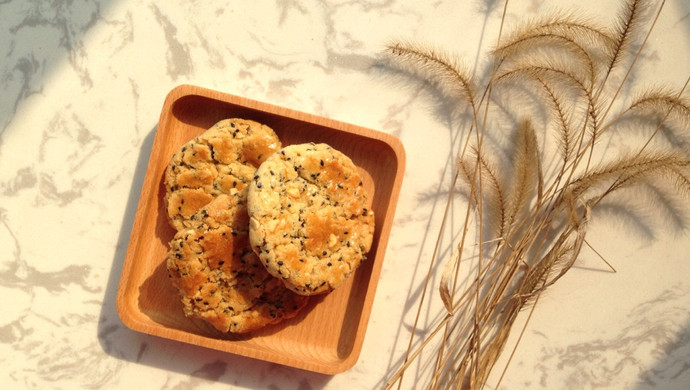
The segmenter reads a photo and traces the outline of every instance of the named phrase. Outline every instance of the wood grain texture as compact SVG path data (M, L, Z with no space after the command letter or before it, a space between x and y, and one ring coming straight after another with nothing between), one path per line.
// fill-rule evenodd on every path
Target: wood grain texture
M170 339L325 374L335 374L354 366L360 353L379 277L404 172L405 154L401 142L393 136L372 130L195 86L183 85L172 90L165 100L150 156L120 280L117 297L117 308L123 323L133 330ZM185 318L177 291L168 280L165 262L169 242L175 231L168 223L164 202L163 176L172 154L186 142L206 130L219 120L231 117L250 119L267 125L274 129L284 145L309 142L324 142L348 155L359 169L376 217L376 228L373 244L367 259L343 285L328 295L315 297L297 317L246 335L222 334L203 322Z

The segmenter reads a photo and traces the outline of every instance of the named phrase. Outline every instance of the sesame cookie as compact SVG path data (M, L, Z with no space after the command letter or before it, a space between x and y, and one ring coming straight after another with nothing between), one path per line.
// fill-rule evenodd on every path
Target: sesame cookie
M282 280L288 288L302 295L318 294L330 291L344 282L366 257L372 243L374 228L374 214L369 208L361 177L351 159L326 144L311 144L289 145L271 156L259 167L249 188L247 202L250 219L249 237L252 247L269 273Z
M231 194L246 198L246 187L251 180L257 167L270 155L281 147L278 137L270 127L250 120L233 118L222 120L183 146L173 155L165 173L164 181L166 189L165 201L170 223L177 230L184 229L184 222L210 201L220 194Z
M269 274L250 247L248 237L248 218L246 206L233 196L220 194L185 221L186 228L179 230L170 243L167 264L168 272L173 285L180 290L185 316L203 319L222 332L245 333L295 316L307 304L307 298L288 290L282 282Z

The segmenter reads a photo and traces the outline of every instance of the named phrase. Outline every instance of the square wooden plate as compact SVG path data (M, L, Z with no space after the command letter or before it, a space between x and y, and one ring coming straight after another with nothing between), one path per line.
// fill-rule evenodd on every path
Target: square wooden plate
M136 331L254 358L326 374L342 372L355 364L360 353L389 236L404 170L405 154L401 142L394 136L316 116L194 86L182 85L172 90L165 100L150 156L120 280L117 298L117 309L125 325ZM348 155L359 169L375 213L376 232L368 258L345 284L329 294L315 297L297 317L246 335L221 334L202 322L184 317L178 293L168 280L165 262L169 243L175 232L168 224L164 203L165 190L162 185L164 172L173 153L185 143L210 127L219 120L231 117L250 119L267 125L274 129L284 145L311 142L324 142Z

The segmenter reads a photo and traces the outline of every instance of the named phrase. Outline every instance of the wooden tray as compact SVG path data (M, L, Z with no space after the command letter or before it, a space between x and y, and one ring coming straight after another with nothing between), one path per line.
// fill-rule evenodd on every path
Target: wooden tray
M182 85L172 90L165 100L152 149L118 289L117 308L124 324L136 331L236 354L326 374L342 372L355 364L360 353L388 240L404 170L405 156L401 142L391 135L287 109L194 86ZM168 224L164 204L163 175L171 156L182 145L220 120L229 117L250 119L266 124L274 129L284 145L309 142L325 142L349 156L358 167L375 212L376 233L367 259L346 283L328 295L315 297L297 317L246 335L225 335L199 321L185 318L177 291L168 280L165 261L169 243L175 232Z

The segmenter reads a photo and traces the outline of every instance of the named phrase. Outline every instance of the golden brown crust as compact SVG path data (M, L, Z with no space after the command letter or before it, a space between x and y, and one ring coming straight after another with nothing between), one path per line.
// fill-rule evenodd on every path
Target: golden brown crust
M172 157L164 178L166 189L166 207L170 223L178 231L169 244L170 249L166 263L171 281L179 289L186 316L204 319L221 332L245 333L295 316L308 302L305 298L294 293L267 272L251 249L248 240L248 216L246 206L247 187L261 161L280 148L280 142L272 129L256 122L234 118L220 121L199 136L182 146Z
M164 181L166 188L166 207L171 225L177 230L185 228L184 221L188 219L202 207L220 194L232 194L243 191L251 180L257 167L270 155L281 147L278 137L270 127L250 120L233 118L220 121L200 135L184 145L173 155L166 171ZM239 196L246 197L245 193Z
M248 240L247 210L240 198L223 194L215 198L187 221L188 228L178 231L170 244L167 266L171 281L180 291L186 316L204 319L221 332L245 333L295 316L307 304L307 299L289 290L278 280L270 275L250 248Z
M259 167L248 191L248 207L250 219L250 240L252 247L269 273L276 277L281 278L287 287L300 294L309 295L327 292L342 284L365 258L372 244L374 228L374 215L367 204L367 197L357 168L347 156L325 144L302 144L288 146L271 156Z

